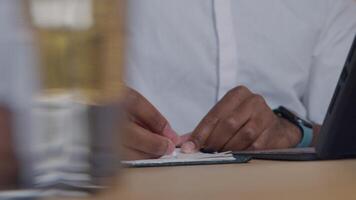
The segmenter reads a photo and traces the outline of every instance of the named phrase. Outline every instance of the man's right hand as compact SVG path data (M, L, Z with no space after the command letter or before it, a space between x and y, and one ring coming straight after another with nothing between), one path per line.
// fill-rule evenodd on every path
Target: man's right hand
M123 155L125 160L149 159L154 158L158 158L164 155L171 154L179 143L181 143L180 138L171 127L168 122L158 110L145 98L135 90L128 88L125 100L125 107L128 121L122 139Z

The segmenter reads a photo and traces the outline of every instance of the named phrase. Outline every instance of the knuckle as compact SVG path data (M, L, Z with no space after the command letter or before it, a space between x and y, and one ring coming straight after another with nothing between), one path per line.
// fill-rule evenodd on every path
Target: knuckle
M252 144L251 147L253 150L263 150L263 147L260 143L256 142Z
M264 97L258 94L255 94L253 97L253 102L256 104L260 104L258 105L262 104L265 104L265 100Z
M236 87L233 89L237 91L235 92L249 92L249 90L246 86L242 85Z
M219 118L215 116L207 116L203 119L202 124L207 125L211 125L216 124L219 120Z
M227 96L231 96L235 95L236 92L237 94L236 88L234 88L232 89L227 92Z
M229 89L228 95L235 96L239 96L237 95L248 93L249 91L246 86L240 85L242 86L238 86L230 90Z
M249 141L253 141L255 139L257 131L256 130L256 129L250 126L248 127L246 127L243 132L244 136L245 139Z
M233 117L229 117L224 120L223 121L224 126L228 128L229 129L235 129L239 127L237 127L238 125L238 121Z

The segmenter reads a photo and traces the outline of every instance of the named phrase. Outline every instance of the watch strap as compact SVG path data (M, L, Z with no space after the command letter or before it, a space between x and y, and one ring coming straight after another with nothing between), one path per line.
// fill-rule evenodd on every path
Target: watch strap
M296 114L293 113L293 112L282 106L278 107L278 108L273 110L276 115L285 119L299 128L301 132L302 136L301 140L296 146L296 148L301 148L310 147L312 143L313 139L313 127L311 123L306 120L303 119Z
M297 148L303 148L310 147L312 143L313 139L313 129L305 126L301 124L297 125L301 128L302 132L302 138L300 142L296 147Z

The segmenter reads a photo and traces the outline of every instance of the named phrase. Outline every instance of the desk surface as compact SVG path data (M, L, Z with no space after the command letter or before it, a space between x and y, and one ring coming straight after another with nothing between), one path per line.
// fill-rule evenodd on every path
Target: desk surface
M256 161L252 161L247 164L237 164L202 166L169 167L153 168L144 168L124 169L118 185L110 192L93 199L147 199L158 200L177 199L181 200L186 199L204 200L215 199L299 199L356 199L356 160L344 160L342 161L297 162Z

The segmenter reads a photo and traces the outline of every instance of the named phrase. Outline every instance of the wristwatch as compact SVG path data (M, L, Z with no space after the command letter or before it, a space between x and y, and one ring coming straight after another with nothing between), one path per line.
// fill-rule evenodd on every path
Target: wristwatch
M289 110L283 106L280 106L272 111L278 116L285 119L291 123L295 125L300 129L302 134L302 138L300 142L296 147L297 148L301 148L310 147L312 143L313 139L313 125L310 121L303 119L297 115L297 114L292 111Z

